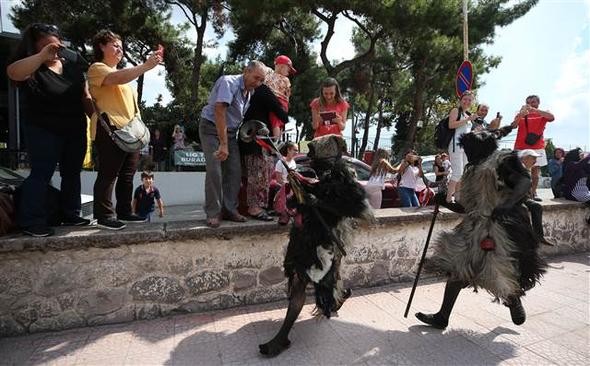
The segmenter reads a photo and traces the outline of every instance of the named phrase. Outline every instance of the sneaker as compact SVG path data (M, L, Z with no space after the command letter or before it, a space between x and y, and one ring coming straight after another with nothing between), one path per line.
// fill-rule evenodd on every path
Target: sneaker
M86 226L90 224L90 220L77 216L71 216L73 217L64 218L62 222L62 226Z
M543 201L539 196L535 195L533 198L534 201L541 202Z
M53 229L47 226L41 225L34 225L36 226L31 226L23 229L23 233L30 236L37 237L45 237L53 235L55 233Z
M101 219L97 220L97 226L103 228L113 230L120 230L125 228L126 224L120 221L112 219Z
M133 214L130 214L126 215L118 215L117 218L118 220L129 223L142 223L147 221L147 217L143 217Z

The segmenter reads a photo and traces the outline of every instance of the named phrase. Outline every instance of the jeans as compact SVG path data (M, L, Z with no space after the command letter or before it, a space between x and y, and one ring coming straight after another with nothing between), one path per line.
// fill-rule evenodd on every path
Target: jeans
M403 207L419 207L419 203L414 189L406 187L398 187L398 192L402 206Z
M199 132L202 149L204 153L206 161L205 200L205 204L204 208L207 218L219 217L223 210L231 214L236 214L238 205L238 196L240 188L241 172L240 154L238 144L236 137L237 130L227 130L229 156L225 161L221 161L215 158L214 154L219 146L219 140L215 124L205 119L201 119L199 126Z
M24 132L31 169L30 175L26 179L22 185L19 206L17 212L17 222L19 226L24 228L37 225L48 225L47 199L48 185L58 164L61 178L61 189L59 202L62 215L66 218L80 215L81 207L81 191L80 174L86 150L86 137L85 128L81 127L79 132L66 135L59 135L45 129L28 124L24 124Z
M126 216L132 214L131 206L133 190L133 178L138 166L139 158L139 152L129 153L122 150L117 146L107 134L103 126L99 123L97 127L95 142L95 147L97 148L99 163L98 172L93 191L94 195L94 218L99 220L106 219L113 219L116 211L117 216ZM113 208L112 199L113 187L115 189L116 205L116 209Z

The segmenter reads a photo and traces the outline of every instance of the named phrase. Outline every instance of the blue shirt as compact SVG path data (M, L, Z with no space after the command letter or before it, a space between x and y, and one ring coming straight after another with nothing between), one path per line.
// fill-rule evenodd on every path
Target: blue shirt
M143 217L154 211L155 205L155 200L162 199L159 190L155 187L151 187L153 188L151 192L147 193L145 188L143 184L136 188L134 193L134 197L137 201L137 212L138 216Z
M228 104L226 115L226 124L228 130L236 130L242 121L245 113L249 106L251 93L245 89L243 75L224 75L217 80L209 96L207 104L203 109L201 113L201 117L210 121L215 122L215 104L220 102Z

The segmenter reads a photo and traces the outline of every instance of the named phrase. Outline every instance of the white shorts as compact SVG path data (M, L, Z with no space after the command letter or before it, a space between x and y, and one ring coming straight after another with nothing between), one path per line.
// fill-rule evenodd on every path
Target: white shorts
M468 161L467 157L462 148L458 146L455 147L454 152L451 145L448 151L449 153L449 160L451 164L451 174L449 180L456 182L460 182L464 169L464 168Z
M540 155L537 159L535 164L534 166L538 167L542 167L547 165L548 163L546 155L545 149L533 149L536 153ZM521 150L515 150L517 153Z

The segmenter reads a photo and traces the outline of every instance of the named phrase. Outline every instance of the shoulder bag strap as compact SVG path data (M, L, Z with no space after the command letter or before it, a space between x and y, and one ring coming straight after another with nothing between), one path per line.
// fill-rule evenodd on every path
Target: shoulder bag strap
M94 99L92 99L92 103L96 114L97 116L97 121L102 125L106 132L107 132L108 136L112 138L113 133L109 125L104 119L101 114L99 109Z

